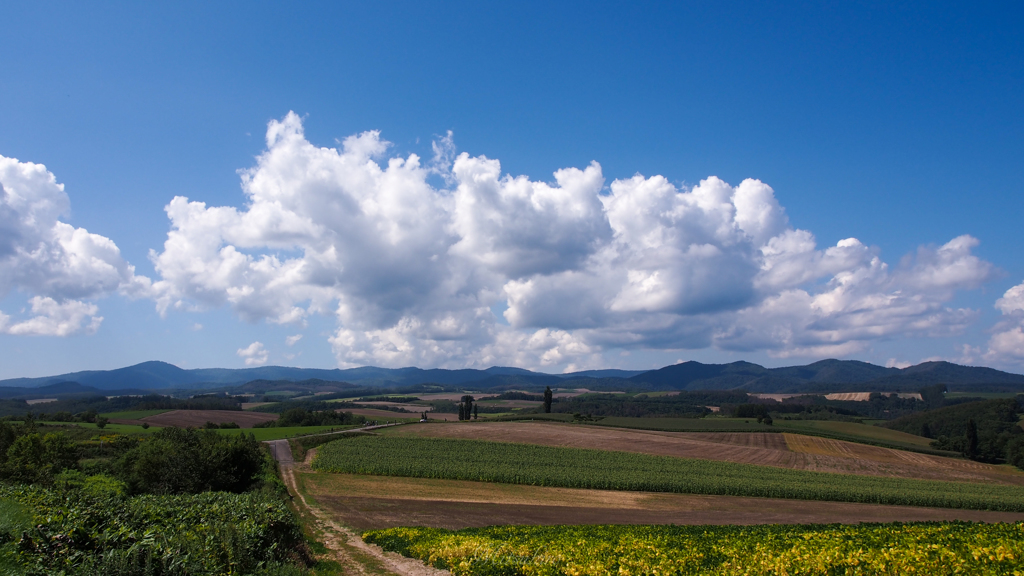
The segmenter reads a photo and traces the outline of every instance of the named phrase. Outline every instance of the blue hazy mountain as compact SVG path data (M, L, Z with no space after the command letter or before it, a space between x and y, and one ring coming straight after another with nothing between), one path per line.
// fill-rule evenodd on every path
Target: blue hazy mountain
M962 366L946 362L928 362L902 369L882 367L863 362L829 359L802 366L770 368L742 361L725 364L706 364L690 361L649 371L595 370L553 375L512 367L449 370L441 369L359 367L348 369L318 369L271 366L237 369L183 369L165 362L153 361L113 370L84 371L39 378L17 378L0 381L0 397L13 397L11 388L32 389L37 396L43 387L61 385L68 388L67 393L51 389L54 394L74 393L73 385L104 391L226 388L257 380L288 382L319 380L385 388L427 384L454 385L474 389L520 386L529 388L561 385L604 390L653 390L742 389L751 392L808 392L917 390L924 386L942 383L959 390L988 391L1024 391L1024 376L983 367Z

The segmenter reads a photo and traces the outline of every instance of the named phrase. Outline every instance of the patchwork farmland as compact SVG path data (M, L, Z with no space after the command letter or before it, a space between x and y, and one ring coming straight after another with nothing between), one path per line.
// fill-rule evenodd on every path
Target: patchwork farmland
M504 526L514 538L518 527L572 525L718 525L723 526L852 524L898 522L943 522L1024 523L1024 474L1015 468L788 432L668 432L540 421L486 422L406 424L358 438L335 441L307 451L305 460L284 473L291 487L320 517L355 542L363 533L368 541L464 575L486 568L460 569L440 556L414 554L383 530L394 529L413 538L427 538L427 532L401 532L408 525L450 530ZM599 469L605 483L613 481L623 468L612 461L636 454L640 476L649 480L655 469L643 473L645 458L684 465L670 475L679 479L685 470L717 470L727 478L734 465L758 478L736 484L738 492L700 493L701 488L685 487L674 493L621 485L612 490L559 479L558 470L571 470L566 477L583 478ZM743 495L743 485L779 486L778 498ZM430 535L459 546L475 541L468 531ZM823 491L800 475L821 473L833 487ZM531 450L551 450L551 467L534 466L546 458ZM525 458L504 451L506 446L522 446ZM427 540L422 549L439 551L440 540ZM579 458L558 450L585 451L587 455ZM496 473L495 469L509 463L508 472ZM466 556L462 567L478 561ZM442 442L435 450L430 442Z

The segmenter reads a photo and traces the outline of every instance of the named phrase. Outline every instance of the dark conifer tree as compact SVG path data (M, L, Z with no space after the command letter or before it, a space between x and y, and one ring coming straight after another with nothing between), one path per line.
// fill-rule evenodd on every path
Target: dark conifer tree
M543 401L544 413L551 413L551 406L553 399L553 394L551 389L548 385L544 392Z
M478 405L474 405L473 410L473 418L474 420L478 419Z
M978 455L978 433L977 426L973 418L968 420L966 432L966 440L964 448L964 455L970 459L975 459Z

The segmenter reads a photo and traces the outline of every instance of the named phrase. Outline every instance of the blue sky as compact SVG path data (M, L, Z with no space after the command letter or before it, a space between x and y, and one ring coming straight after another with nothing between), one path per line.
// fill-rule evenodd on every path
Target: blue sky
M1021 227L1024 137L1024 10L1016 3L955 4L675 3L648 4L326 3L38 4L4 3L5 32L0 38L0 156L7 158L0 231L0 378L117 367L156 358L187 367L275 364L321 367L367 364L459 367L510 364L550 371L597 367L647 368L686 359L796 364L833 356L901 365L933 357L1024 371L1024 274ZM386 176L390 159L420 157L421 170L375 183L341 166L371 161ZM180 246L165 246L173 227L165 208L178 196L206 205L178 221ZM374 153L344 152L345 139L378 130L360 141ZM265 215L300 222L285 240ZM325 182L296 169L312 162L331 175ZM576 185L556 182L556 170L577 168ZM29 169L27 162L45 166L63 192ZM266 139L270 122L288 136L272 147ZM63 195L70 209L34 213ZM327 208L343 196L351 213L335 214ZM97 235L75 243L71 229ZM768 218L751 225L744 209ZM432 143L450 144L436 160ZM247 261L224 259L225 248Z

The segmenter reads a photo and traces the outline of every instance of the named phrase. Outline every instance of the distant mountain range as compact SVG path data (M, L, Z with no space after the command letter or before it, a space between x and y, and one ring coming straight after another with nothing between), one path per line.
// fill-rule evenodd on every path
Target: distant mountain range
M239 369L183 369L164 362L154 361L109 371L85 371L40 378L19 378L0 381L0 398L37 397L48 394L57 395L81 394L93 391L128 393L156 390L190 390L235 388L252 381L293 382L312 380L347 383L365 387L394 388L424 384L454 385L476 390L519 387L529 389L547 386L575 387L596 390L713 390L739 389L762 393L821 393L859 391L915 391L925 386L942 383L955 391L992 392L1024 392L1024 376L988 368L963 366L945 362L928 362L902 369L882 367L863 362L829 359L802 366L769 368L743 361L726 364L706 364L690 361L650 371L596 370L554 375L507 367L453 370L439 369L362 367L349 369L314 369L273 366Z
M670 366L631 377L629 381L648 384L657 388L689 390L714 390L739 389L759 393L805 393L915 391L923 387L936 384L945 384L953 391L976 392L1024 392L1024 375L1013 374L989 368L963 366L945 362L927 362L901 369L883 367L864 362L827 359L804 366L769 368L746 362L736 362L728 364L703 364L691 361Z

